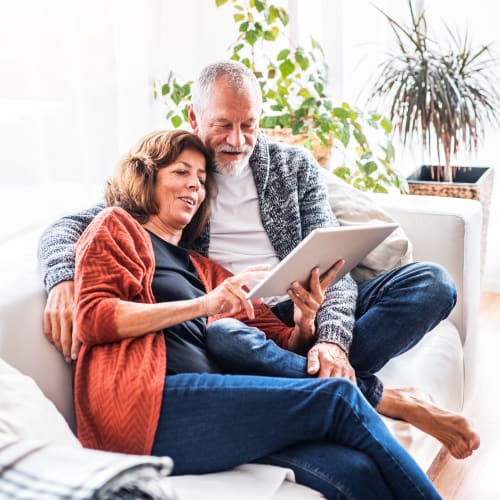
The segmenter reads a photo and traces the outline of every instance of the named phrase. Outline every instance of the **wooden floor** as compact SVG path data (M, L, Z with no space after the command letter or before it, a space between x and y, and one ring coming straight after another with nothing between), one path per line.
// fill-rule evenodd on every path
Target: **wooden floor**
M484 292L482 296L477 358L478 377L475 400L466 412L472 419L481 437L481 447L471 457L463 461L447 458L432 479L445 500L500 500L500 293Z

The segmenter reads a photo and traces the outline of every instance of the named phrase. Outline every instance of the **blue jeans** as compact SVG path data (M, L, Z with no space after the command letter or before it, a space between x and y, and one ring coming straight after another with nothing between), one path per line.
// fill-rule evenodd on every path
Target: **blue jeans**
M156 455L169 455L174 459L174 474L196 474L220 471L251 461L288 467L295 471L297 481L321 492L329 499L388 500L434 499L440 497L427 477L409 455L392 436L378 415L354 385L345 379L308 379L253 376L186 373L166 376L161 412L152 453Z
M383 274L359 284L355 323L349 357L350 362L355 370L358 386L372 406L377 407L383 392L383 384L375 374L391 359L405 352L418 343L423 336L449 315L456 302L456 287L448 273L440 266L430 263L413 263ZM231 373L264 375L280 377L307 377L307 358L278 347L273 341L267 340L263 332L255 328L249 328L234 320L223 320L215 323L206 336L207 348L225 371ZM272 309L286 324L293 325L293 302L286 301Z

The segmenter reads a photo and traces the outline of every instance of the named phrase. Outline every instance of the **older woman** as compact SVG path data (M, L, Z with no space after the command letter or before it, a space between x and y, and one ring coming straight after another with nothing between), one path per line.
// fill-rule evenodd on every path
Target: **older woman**
M251 460L294 468L297 480L322 492L328 498L382 498L427 499L440 497L423 472L392 436L356 387L345 379L295 379L238 375L221 375L217 360L206 350L206 332L238 328L252 333L256 327L282 347L300 352L314 337L314 315L337 268L321 281L316 271L312 273L309 293L298 284L290 294L296 308L294 327L283 325L265 305L245 300L244 283L261 278L264 269L253 268L234 276L213 262L185 248L207 221L212 193L212 167L210 153L195 135L182 131L160 132L147 135L120 163L117 175L108 183L106 197L108 208L99 214L83 234L76 248L76 329L83 346L75 367L74 389L78 434L84 446L122 452L173 456L176 474L216 472ZM240 321L221 317L237 315Z

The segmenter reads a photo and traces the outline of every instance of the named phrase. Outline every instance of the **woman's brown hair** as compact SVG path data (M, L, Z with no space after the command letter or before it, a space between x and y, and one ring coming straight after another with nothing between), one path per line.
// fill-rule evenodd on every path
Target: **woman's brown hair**
M118 206L123 208L142 224L146 222L150 216L158 213L159 208L154 198L154 191L158 171L174 162L184 150L192 150L200 153L204 156L206 164L206 178L205 182L206 196L193 218L183 231L182 241L188 245L201 233L210 216L211 200L214 194L213 168L213 157L210 149L206 147L199 137L190 132L182 130L160 131L151 133L142 138L130 152L122 158L118 165L117 172L107 183L105 193L106 206Z

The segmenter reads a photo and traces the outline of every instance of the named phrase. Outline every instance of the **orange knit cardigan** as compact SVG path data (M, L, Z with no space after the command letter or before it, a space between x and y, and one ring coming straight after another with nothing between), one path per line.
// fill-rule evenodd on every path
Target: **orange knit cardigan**
M103 210L85 231L76 246L75 294L76 298L75 323L78 337L83 344L74 368L74 397L78 437L85 447L135 454L151 454L160 412L166 372L167 355L163 332L152 332L136 338L120 339L116 330L115 312L119 300L155 303L151 287L155 264L154 255L150 237L140 224L121 208L114 207ZM256 316L255 321L239 314L238 319L261 329L280 346L286 348L292 329L284 325L264 304L254 304ZM226 269L192 251L191 260L206 290L210 291L231 274ZM209 323L221 317L209 317Z

